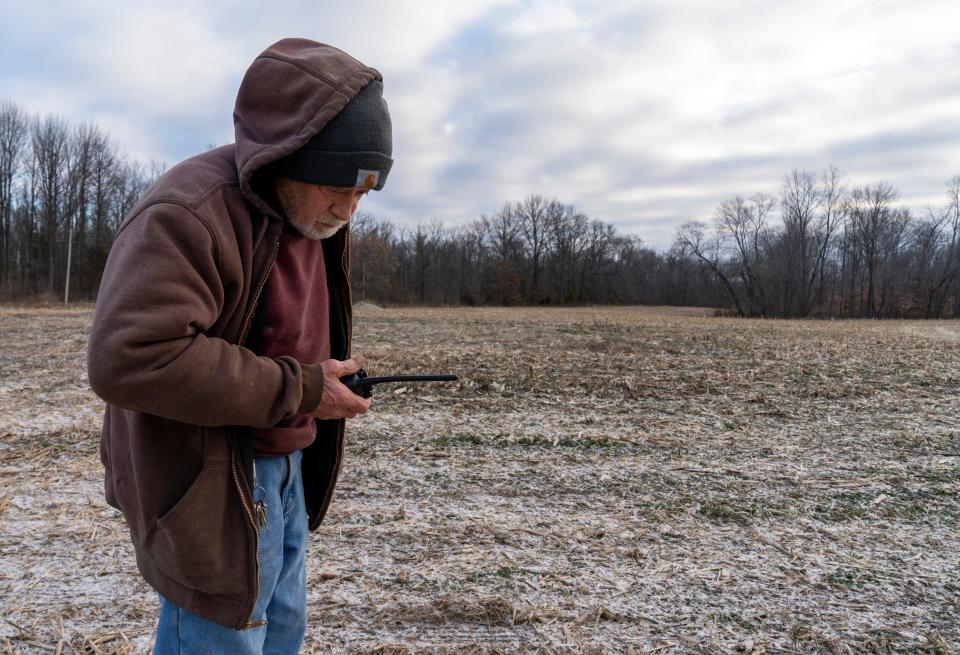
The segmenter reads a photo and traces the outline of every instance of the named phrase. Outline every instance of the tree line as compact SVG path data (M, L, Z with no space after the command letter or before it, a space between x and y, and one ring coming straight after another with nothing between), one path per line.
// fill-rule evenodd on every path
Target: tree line
M960 174L946 182L946 202L939 208L928 208L926 216L915 217L906 209L896 207L897 190L886 181L847 188L835 166L818 177L814 172L794 170L785 176L779 195L757 194L747 199L737 196L719 203L712 226L702 222L689 222L679 229L674 247L687 256L692 256L722 284L728 302L740 316L803 317L811 316L888 318L899 317L935 318L960 317Z
M0 104L0 298L34 297L91 299L95 297L111 242L121 220L159 173L159 165L144 166L125 157L104 132L91 123L72 126L61 117L29 115L12 102L3 100Z
M888 182L848 187L833 166L822 174L796 170L785 175L780 193L727 198L718 205L712 223L690 221L679 228L671 249L656 253L635 236L620 234L615 228L554 199L531 195L461 227L446 227L437 221L404 231L388 221L361 214L354 219L352 283L358 298L401 304L574 304L587 303L692 305L727 308L739 316L790 317L960 317L960 174L947 181L946 203L919 218L896 206L897 192Z
M639 237L619 233L612 225L589 217L571 205L532 194L521 201L504 204L501 208L466 225L448 227L437 221L403 230L388 220L361 213L352 219L351 272L355 299L391 304L518 305L527 304L665 304L723 306L721 284L691 256L675 250L661 254L646 246Z
M656 252L641 240L556 199L532 194L464 225L449 226L435 220L409 228L360 212L352 220L352 280L355 299L389 304L506 305L537 304L658 304L707 306L745 316L788 317L960 317L960 174L947 181L944 203L920 217L897 205L897 190L886 182L849 187L836 167L820 173L795 170L785 175L778 193L735 196L719 202L711 221L690 221L678 229L671 248ZM0 104L0 296L94 299L111 241L122 218L163 169L157 163L146 166L125 157L99 128L88 123L73 127L61 118L30 116L8 101Z

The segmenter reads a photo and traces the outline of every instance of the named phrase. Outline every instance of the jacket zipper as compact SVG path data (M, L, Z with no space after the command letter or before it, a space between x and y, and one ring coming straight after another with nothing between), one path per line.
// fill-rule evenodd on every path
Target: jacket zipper
M352 295L349 274L346 260L347 254L347 248L345 245L341 259L341 270L344 282L343 287L345 299L344 306L347 308L352 308ZM323 507L319 510L318 514L325 514L330 504L332 491L336 481L336 475L331 475L331 479L324 494L326 501ZM352 338L352 317L348 326L345 320L345 346L346 350L343 356L348 357L351 355ZM341 441L341 447L338 451L337 456L338 458L335 472L339 469L342 459L342 440ZM344 235L344 239L349 239L349 233Z
M341 269L343 276L345 292L345 314L348 310L352 313L352 293L349 272L347 264L347 253L349 249L350 232L348 226L348 230L344 235L345 242L341 258ZM345 356L350 356L352 344L352 315L349 322L345 322L346 333L345 337L346 349Z
M243 492L236 465L236 447L231 447L231 467L234 482L245 511L250 522L253 527L255 540L255 554L259 552L259 536L257 524L249 504ZM255 569L255 583L254 608L259 595L259 564L258 559L255 555L254 561ZM242 629L246 629L255 627L265 625L266 621L253 622L253 607L247 620Z
M344 306L348 308L352 307L352 292L350 287L347 263L347 256L348 244L345 244L341 256L342 290L345 299ZM332 475L327 487L323 496L326 500L323 506L318 509L318 516L325 515L330 503L332 491L336 481L336 475ZM345 339L345 350L344 357L349 356L351 349L352 317L350 320L351 324L347 326L346 321L344 326L346 330ZM341 447L338 451L337 456L337 465L333 471L337 472L342 460L342 439L341 441ZM342 237L349 240L349 232Z
M264 276L261 281L258 287L251 305L244 320L238 341L238 345L242 346L245 343L253 316L255 310L269 277L270 273L278 255L280 244L279 238L277 238L274 247L273 253Z
M254 508L259 526L266 525L268 519L267 506L264 500L255 501ZM254 458L252 465L253 480L252 487L255 491L257 484L256 463Z
M255 601L243 629L256 627L267 624L265 620L256 622L252 621L256 600L259 596L259 537L258 516L262 515L259 508L255 511L250 505L244 492L237 468L237 451L236 444L231 442L231 467L233 480L246 514L254 532L255 555L254 559L255 577ZM280 243L278 237L275 243L271 259L269 263L245 318L237 344L242 346L245 342L255 310L268 280L279 251ZM265 521L265 507L262 512Z

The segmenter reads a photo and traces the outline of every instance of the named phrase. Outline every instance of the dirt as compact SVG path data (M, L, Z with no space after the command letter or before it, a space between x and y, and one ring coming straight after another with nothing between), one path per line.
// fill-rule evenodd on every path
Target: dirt
M309 624L304 653L953 653L960 639L960 322L758 321L710 317L710 311L669 308L360 309L356 318L355 351L367 357L369 374L455 372L461 383L379 388L371 413L350 423L345 467L328 517L310 540L308 575ZM138 576L123 517L104 503L98 445L102 404L86 387L84 355L92 308L64 309L0 306L0 652L149 652L158 606L156 595Z

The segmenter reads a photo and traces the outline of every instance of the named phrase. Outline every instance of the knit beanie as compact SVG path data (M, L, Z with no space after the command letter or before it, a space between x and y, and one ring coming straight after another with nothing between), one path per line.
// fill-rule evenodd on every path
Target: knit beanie
M381 190L392 165L392 128L388 108L382 96L383 83L374 79L366 85L323 128L300 149L277 162L278 170L288 178L307 183L339 187L353 187Z

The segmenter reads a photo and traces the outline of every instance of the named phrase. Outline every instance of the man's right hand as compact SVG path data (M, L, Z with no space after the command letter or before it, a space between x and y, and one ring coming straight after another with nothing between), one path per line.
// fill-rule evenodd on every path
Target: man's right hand
M321 371L323 379L322 395L319 403L313 410L304 413L319 419L355 418L359 414L367 412L372 401L355 394L341 382L339 378L355 373L361 369L364 363L363 358L358 356L344 361L332 359L326 360L315 365L306 365L313 369L312 373Z

